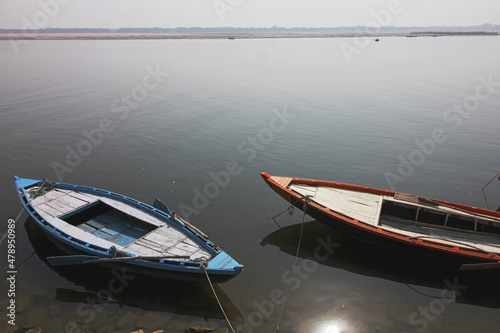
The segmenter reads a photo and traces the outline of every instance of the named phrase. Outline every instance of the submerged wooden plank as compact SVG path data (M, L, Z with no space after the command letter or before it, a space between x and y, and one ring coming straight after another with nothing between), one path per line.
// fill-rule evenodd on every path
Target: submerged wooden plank
M110 225L114 225L121 224L121 220L125 218L126 218L126 214L122 212L114 210L110 210L110 211L104 213L96 217L95 219L103 222Z
M114 246L119 250L123 249L123 246L118 245L101 238L95 236L78 228L67 223L62 220L55 217L49 216L43 216L48 222L58 229L70 236L80 240L84 242L98 246L106 249L112 247L110 246Z
M97 230L97 229L93 227L86 224L81 224L76 227L86 232L91 233Z
M103 227L100 229L103 233L104 232L111 235L114 235L121 234L115 230L107 228L108 227Z
M118 233L114 235L111 235L106 239L109 240L109 241L124 247L128 246L130 244L134 243L136 240L136 238L128 236L123 234Z
M107 233L101 229L99 229L92 232L92 235L106 240L110 240L111 236L112 237L114 236L108 233Z
M124 234L128 236L133 237L137 239L142 237L151 231L150 230L145 228L136 226L131 226L131 227L123 231L122 234Z
M84 223L87 224L97 229L100 229L107 225L108 224L103 223L100 221L93 219L89 220Z
M118 220L113 223L107 224L106 227L107 228L114 231L118 233L121 233L131 227L131 225L123 223L122 221ZM95 218L99 221L102 221L98 218L100 217Z

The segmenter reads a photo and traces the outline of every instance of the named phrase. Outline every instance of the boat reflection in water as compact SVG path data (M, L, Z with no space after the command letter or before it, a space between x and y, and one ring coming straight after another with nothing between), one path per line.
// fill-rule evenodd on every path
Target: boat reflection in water
M120 308L125 307L125 312L132 310L126 307L170 314L225 320L208 283L196 282L187 282L130 275L125 272L114 272L109 269L93 265L60 266L54 267L47 262L46 257L64 253L50 242L47 237L30 217L24 224L31 243L39 258L43 261L62 278L74 284L74 288L57 288L55 294L55 300L66 303L75 303L75 308L80 305L82 313L93 307L105 312L108 305L110 311L116 311L116 305ZM240 322L244 321L242 316L231 300L216 283L214 288L230 320ZM67 286L66 281L57 281L53 282Z
M461 260L453 261L446 257L424 255L394 250L365 243L345 236L317 221L309 221L284 227L266 236L261 242L261 246L272 245L277 246L279 250L292 256L296 256L298 243L302 227L302 236L299 257L314 260L315 256L315 250L318 246L318 238L324 239L328 234L329 242L336 243L336 249L324 260L316 260L318 264L350 272L362 276L378 278L407 285L412 290L414 286L435 289L432 295L439 295L445 286L442 281L456 281L467 288L459 293L454 293L455 302L493 308L500 308L500 288L497 282L500 277L498 270L470 271L459 271ZM336 327L341 331L339 324L324 322L316 328L319 332L336 332ZM450 290L447 296L454 295Z

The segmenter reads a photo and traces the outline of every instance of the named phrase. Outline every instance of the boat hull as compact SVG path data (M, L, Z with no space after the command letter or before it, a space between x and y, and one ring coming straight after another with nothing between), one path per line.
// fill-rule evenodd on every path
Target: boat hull
M309 215L320 222L358 240L375 245L419 253L426 255L440 254L452 259L458 260L464 263L475 262L500 262L500 252L483 251L461 245L460 242L443 242L431 237L413 237L385 229L374 223L355 218L344 212L333 210L320 203L313 197L309 197L293 189L294 184L332 188L369 194L374 196L391 197L398 195L396 192L348 184L297 178L271 176L266 173L260 174L268 185L283 198L299 209L304 211ZM471 214L475 213L488 214L497 219L500 215L498 212L484 210L478 208L449 203L444 201L433 200L434 204L447 205L458 210L466 210ZM415 196L404 195L410 198Z

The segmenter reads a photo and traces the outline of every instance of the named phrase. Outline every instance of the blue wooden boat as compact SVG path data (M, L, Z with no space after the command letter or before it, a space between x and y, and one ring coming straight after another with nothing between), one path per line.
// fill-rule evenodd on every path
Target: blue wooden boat
M99 264L110 268L125 269L127 273L192 281L206 281L206 273L212 282L221 283L235 277L242 271L243 267L215 244L202 232L170 211L166 205L156 198L153 207L126 196L112 192L91 187L52 182L45 180L24 179L15 176L15 182L18 194L28 213L47 235L62 249L72 255L46 258L53 265Z

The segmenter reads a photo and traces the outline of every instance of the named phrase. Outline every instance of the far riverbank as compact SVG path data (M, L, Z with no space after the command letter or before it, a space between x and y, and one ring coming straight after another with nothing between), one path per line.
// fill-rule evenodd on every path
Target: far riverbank
M400 32L388 32L372 33L359 31L361 32L274 32L248 33L244 32L240 33L4 33L0 34L0 40L147 40L170 39L254 39L277 38L342 38L365 37L426 37L469 36L499 36L499 33L483 32Z

